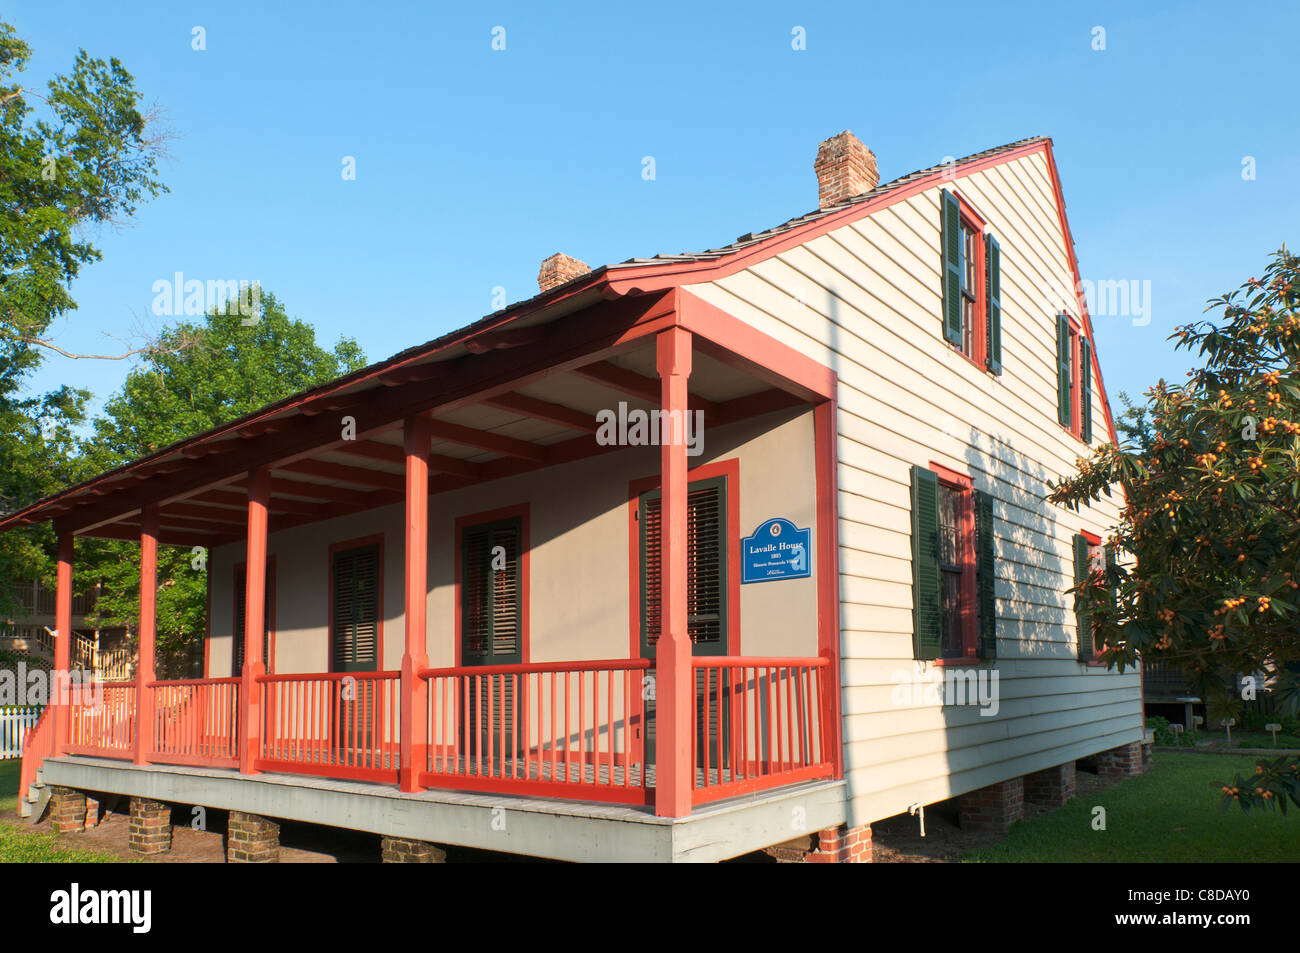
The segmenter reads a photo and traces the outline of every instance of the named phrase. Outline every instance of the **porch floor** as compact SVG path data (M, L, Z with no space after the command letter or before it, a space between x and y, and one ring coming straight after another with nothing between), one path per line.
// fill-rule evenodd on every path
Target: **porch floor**
M296 774L264 773L247 777L234 769L154 764L139 766L127 761L83 756L47 758L40 774L43 784L153 799L177 805L195 805L446 844L573 861L626 861L649 862L716 861L787 841L799 835L845 823L844 780L802 782L702 805L685 818L656 817L652 807L431 789L407 794L388 784Z

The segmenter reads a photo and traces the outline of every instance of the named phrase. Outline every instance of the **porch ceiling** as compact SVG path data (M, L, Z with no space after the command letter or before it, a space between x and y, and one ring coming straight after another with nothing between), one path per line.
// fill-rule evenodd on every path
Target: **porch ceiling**
M423 414L434 422L429 454L431 495L619 449L596 443L597 412L625 402L631 408L658 408L655 333L676 321L674 294L598 303L540 326L535 315L504 330L453 345L427 362L390 368L387 361L364 382L348 378L333 392L325 387L172 447L52 497L0 522L0 530L53 517L57 529L88 537L139 539L143 504L157 502L160 508L160 543L215 546L242 539L247 528L247 475L256 466L270 469L270 531L402 502L405 484L404 417ZM696 351L690 383L690 407L704 411L706 426L716 426L801 404L808 396L793 385L787 391L710 345ZM341 439L346 416L355 420L355 439Z

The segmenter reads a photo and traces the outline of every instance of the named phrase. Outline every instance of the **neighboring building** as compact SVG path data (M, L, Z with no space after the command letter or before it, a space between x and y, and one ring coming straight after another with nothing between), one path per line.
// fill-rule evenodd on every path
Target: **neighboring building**
M53 518L69 566L76 535L140 539L146 579L157 543L209 547L209 635L203 681L152 683L150 587L141 610L141 683L112 689L103 707L61 709L26 768L71 801L84 789L231 810L235 859L269 858L277 819L310 821L384 834L386 859L437 856L429 842L587 860L717 860L776 845L819 861L868 859L872 822L959 795L966 824L1005 827L1027 799L1060 803L1073 789L1075 759L1098 755L1107 771L1136 770L1143 736L1139 675L1106 671L1079 630L1068 588L1101 559L1101 535L1120 515L1109 499L1074 513L1044 503L1046 488L1113 431L1049 139L1029 139L877 185L875 156L847 131L821 144L815 165L820 187L818 210L706 253L637 259L592 270L563 254L542 263L539 294L463 329L107 473L0 521L0 529ZM658 408L704 425L648 446L639 415Z
M0 618L0 650L38 666L47 667L54 663L55 600L56 591L36 580L26 580L11 587L12 601L17 609L11 617ZM128 628L124 626L103 626L91 618L100 594L99 585L84 595L74 595L72 601L72 629L74 640L70 659L74 668L95 673L106 679L130 678L134 667L134 653Z

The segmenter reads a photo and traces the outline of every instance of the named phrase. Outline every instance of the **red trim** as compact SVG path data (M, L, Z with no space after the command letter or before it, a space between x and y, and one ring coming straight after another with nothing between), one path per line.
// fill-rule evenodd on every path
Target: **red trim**
M687 484L722 477L726 482L728 532L727 547L728 573L727 585L728 615L725 655L741 655L740 600L740 462L737 457L688 469ZM629 659L640 659L640 538L638 518L639 498L643 493L662 488L661 476L656 474L629 481L628 523L629 569Z
M484 523L518 517L521 521L520 560L521 664L529 664L531 656L530 627L530 502L523 502L459 517L455 519L453 535L454 573L453 601L454 605L454 663L458 668L462 663L462 621L461 604L462 568L462 534L466 528Z
M1102 544L1102 539L1100 536L1085 529L1080 529L1080 534L1087 540L1090 545L1099 546Z
M377 619L376 644L376 672L384 672L384 629L385 607L384 572L385 555L384 536L383 532L371 535L333 543L328 547L326 570L327 592L327 629L328 633L326 671L333 674L333 662L335 655L335 639L333 605L333 593L334 589L333 568L334 556L336 552L377 544L378 548Z
M825 365L778 341L754 327L686 290L678 293L678 306L681 325L692 332L694 345L697 351L761 379L772 386L791 393L808 403L831 399L835 396L835 372ZM692 398L692 406L697 405L697 398Z
M263 660L267 675L274 675L274 662L276 651L276 557L272 555L267 557L266 570L266 589L264 597L266 601L267 645L268 657ZM237 577L241 570L246 574L247 564L246 560L234 564L232 586L235 609L246 594L237 587ZM237 675L236 668L237 647L233 636L234 630L232 617L232 635L231 668L232 676Z

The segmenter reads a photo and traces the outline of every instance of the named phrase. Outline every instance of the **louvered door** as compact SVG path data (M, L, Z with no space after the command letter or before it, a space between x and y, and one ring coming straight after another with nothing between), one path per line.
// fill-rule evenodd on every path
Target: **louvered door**
M331 587L332 610L331 627L332 672L372 672L377 670L379 652L381 555L378 543L334 552L332 560ZM334 726L348 726L337 742L343 746L355 745L362 750L368 743L377 719L374 685L344 680L334 682Z
M689 484L687 507L687 626L694 656L725 656L727 649L727 557L726 482L724 477ZM642 495L638 511L641 543L641 656L654 662L662 624L661 566L662 562L661 491L655 490ZM712 684L706 692L704 671L696 671L697 766L701 766L704 744L716 751L718 730L725 732L730 728L724 715L729 707L722 698L723 722L720 726L715 718L704 718L706 704L715 712L719 710L719 692L725 694L731 687ZM646 764L655 763L655 699L646 699ZM709 721L708 739L704 739L704 721Z
M461 661L464 666L496 666L523 662L522 575L522 521L517 517L463 528L461 539ZM469 722L461 730L465 750L475 763L494 764L493 771L501 769L500 759L522 752L523 731L516 699L516 677L487 674L470 679Z

